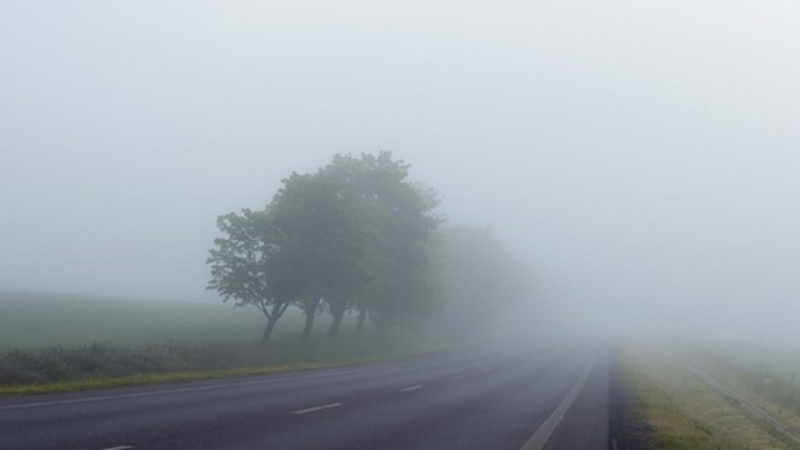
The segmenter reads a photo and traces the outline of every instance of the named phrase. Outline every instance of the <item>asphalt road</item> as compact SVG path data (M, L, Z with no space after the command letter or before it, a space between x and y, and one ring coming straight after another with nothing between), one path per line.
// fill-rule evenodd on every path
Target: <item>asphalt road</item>
M389 362L287 374L52 395L0 399L0 450L50 449L70 450L137 449L388 449L488 449L497 450L608 449L608 358L597 352L569 345L532 348L502 349L487 347L460 350Z

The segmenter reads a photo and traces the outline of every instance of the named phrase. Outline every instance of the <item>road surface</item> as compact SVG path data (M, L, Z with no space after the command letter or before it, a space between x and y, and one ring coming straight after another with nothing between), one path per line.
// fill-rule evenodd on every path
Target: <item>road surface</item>
M50 449L70 450L179 449L315 449L434 449L551 450L556 449L593 450L608 449L608 358L599 352L568 346L541 346L535 349L482 348L464 349L396 361L286 374L51 395L31 396L0 399L0 450Z

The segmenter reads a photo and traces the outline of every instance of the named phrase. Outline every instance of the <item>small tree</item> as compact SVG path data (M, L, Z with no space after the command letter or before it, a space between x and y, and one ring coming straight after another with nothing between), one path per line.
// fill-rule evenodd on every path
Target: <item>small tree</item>
M233 213L217 217L218 228L225 234L224 238L215 239L215 248L211 249L207 262L211 267L211 279L206 289L219 291L225 301L234 301L237 307L253 305L265 315L267 322L261 338L262 345L267 343L277 322L291 303L291 299L281 292L281 284L276 274L275 257L280 249L276 230L269 216L269 211L255 212L245 209L241 215Z

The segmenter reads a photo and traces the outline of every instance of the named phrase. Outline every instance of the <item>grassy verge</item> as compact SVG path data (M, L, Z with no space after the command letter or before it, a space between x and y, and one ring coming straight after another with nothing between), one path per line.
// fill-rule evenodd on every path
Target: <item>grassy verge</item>
M228 378L252 375L261 375L293 371L324 368L348 364L345 362L335 363L299 364L279 366L242 368L234 369L179 372L173 373L161 373L139 374L121 377L98 377L79 380L72 380L43 384L0 385L0 396L5 396L39 394L132 386L163 383L202 380L220 378Z
M346 360L342 360L334 362L305 363L260 367L246 367L242 368L183 372L139 374L121 377L98 377L79 380L73 380L42 384L4 385L0 386L0 396L9 396L81 391L86 390L136 386L152 384L228 378L247 376L262 375L327 368L390 360L413 355L409 355ZM417 353L422 354L436 351L435 350Z
M457 347L455 343L438 339L429 333L396 330L370 331L359 334L352 333L333 341L322 339L301 340L297 338L278 340L270 343L266 348L251 344L176 344L150 345L134 348L95 344L70 348L58 347L29 351L15 350L0 353L0 395L15 395L71 391L147 384L265 374L321 368L401 358Z
M783 371L761 361L757 363L745 362L741 355L720 349L706 348L700 351L695 351L686 357L691 359L693 364L705 371L763 410L768 414L793 430L800 430L800 389L795 381L794 371L791 376Z
M795 447L773 435L746 415L734 404L696 377L686 372L664 355L656 353L651 349L631 349L622 356L624 380L637 398L632 415L649 425L651 431L647 448L655 450L668 449L718 450L791 449Z

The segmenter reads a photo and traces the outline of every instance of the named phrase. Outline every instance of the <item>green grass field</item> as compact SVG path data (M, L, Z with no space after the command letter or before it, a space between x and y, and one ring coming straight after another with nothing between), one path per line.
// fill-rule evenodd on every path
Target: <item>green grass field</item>
M17 349L38 349L57 345L73 346L97 343L131 346L171 342L193 344L247 342L258 342L266 319L254 308L237 308L229 304L211 304L115 299L62 295L0 292L0 350ZM274 333L275 340L299 333L303 319L299 312L291 310L279 322ZM328 316L318 316L315 328L317 334L325 333L329 322ZM355 323L352 316L343 325L344 332Z

